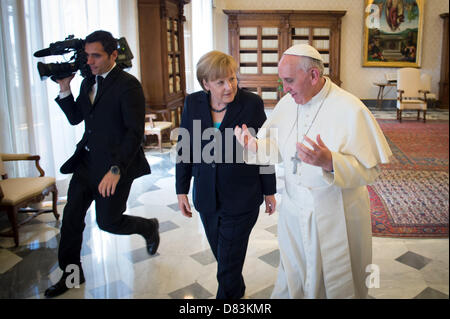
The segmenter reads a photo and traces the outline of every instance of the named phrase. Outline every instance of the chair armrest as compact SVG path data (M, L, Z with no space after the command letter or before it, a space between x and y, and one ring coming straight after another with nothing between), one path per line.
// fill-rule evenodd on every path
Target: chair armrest
M26 160L30 160L30 158L32 155L28 153L17 154L1 153L1 157L3 161L13 161Z
M402 101L402 95L404 92L404 90L397 89L398 94L399 92L399 97L398 95L397 100Z
M157 120L156 119L158 116L155 114L149 113L151 114L145 114L145 119L149 120L148 121L149 124L150 122L150 127L153 128L155 127L155 123L153 123L153 120Z
M40 157L39 155L33 155L26 153L18 154L14 154L2 153L0 154L1 159L5 162L10 161L18 161L29 160L33 160L35 161L35 165L40 174L40 177L46 176L44 170L40 167L39 163Z
M157 119L157 115L152 113L150 113L145 115L146 119L148 119L149 124L150 122L150 127L154 128L155 126L154 122L153 121Z
M145 114L145 118L151 120L155 120L157 119L157 115L152 113L148 114Z
M427 94L431 92L427 90L419 90L419 92L424 94L424 96L423 100L426 101L427 101Z

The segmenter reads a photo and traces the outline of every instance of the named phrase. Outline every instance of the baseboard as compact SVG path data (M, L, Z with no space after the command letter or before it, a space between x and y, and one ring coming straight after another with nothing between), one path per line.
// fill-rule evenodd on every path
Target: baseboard
M392 100L387 99L382 101L380 109L377 108L377 100L375 99L362 99L364 100L360 100L370 109L374 110L387 110L391 111L396 109L396 100L392 99ZM430 110L448 110L448 106L442 105L437 101L433 101L429 100L427 104L427 109Z
M383 100L381 104L381 110L395 110L396 108L396 100ZM377 109L377 100L375 99L364 99L362 100L361 100L368 108L373 109Z

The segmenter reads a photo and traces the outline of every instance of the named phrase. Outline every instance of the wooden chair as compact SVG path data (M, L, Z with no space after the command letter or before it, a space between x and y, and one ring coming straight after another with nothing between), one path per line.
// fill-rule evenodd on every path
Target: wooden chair
M160 150L161 153L162 151L162 143L163 137L168 136L170 136L170 134L172 127L172 122L164 121L153 121L157 118L157 114L146 114L146 119L149 121L146 121L145 126L145 130L144 134L146 137L152 135L156 135L158 140L158 144L157 146ZM147 148L153 148L156 146L149 145L144 146Z
M422 89L422 82L420 76L420 70L413 68L402 68L397 71L397 120L402 121L402 110L417 110L417 120L420 120L420 112L423 111L423 121L426 122L427 100L427 95L428 91Z
M0 236L13 237L16 247L19 245L19 226L23 225L40 214L52 212L58 221L59 215L57 211L57 189L54 177L46 177L45 173L39 164L40 156L27 154L10 154L0 153L0 174L2 179L0 181L0 212L5 211L11 224L12 230L4 233L0 233ZM5 168L4 162L13 161L24 161L35 160L35 165L40 175L39 177L26 177L8 178ZM29 208L29 205L41 202L51 191L52 195L52 209L33 208ZM18 224L17 215L20 213L35 213Z
M431 93L432 91L432 78L431 74L423 73L420 78L421 78L422 90L427 93L426 94L427 106L430 107L436 104L437 96L435 93Z

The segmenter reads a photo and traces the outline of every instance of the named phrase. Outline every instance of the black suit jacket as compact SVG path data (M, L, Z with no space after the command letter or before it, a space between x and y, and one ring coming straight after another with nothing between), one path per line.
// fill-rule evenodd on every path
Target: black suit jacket
M72 125L76 125L83 121L85 122L85 131L81 140L77 145L75 152L62 166L60 170L63 174L73 173L80 162L80 157L86 145L90 151L92 179L93 177L98 183L113 165L119 166L121 173L121 177L134 179L140 176L150 173L150 167L146 159L142 148L145 120L145 100L141 84L135 77L115 66L103 81L103 89L96 95L93 105L90 101L89 93L95 81L95 77L86 78L82 81L79 95L75 101L72 95L62 99L56 98L57 102Z
M185 194L189 192L191 178L194 177L193 196L194 207L201 213L210 214L215 212L219 206L229 212L238 213L256 209L263 201L263 195L271 195L276 193L276 180L273 168L271 174L260 174L260 166L245 164L242 157L243 149L234 136L233 131L235 126L245 124L256 131L260 128L266 119L263 102L259 96L239 88L236 97L229 105L226 113L218 132L214 136L209 133L214 131L210 112L209 95L202 91L191 94L186 98L181 121L178 145L178 157L176 167L176 194ZM211 162L207 157L214 158Z

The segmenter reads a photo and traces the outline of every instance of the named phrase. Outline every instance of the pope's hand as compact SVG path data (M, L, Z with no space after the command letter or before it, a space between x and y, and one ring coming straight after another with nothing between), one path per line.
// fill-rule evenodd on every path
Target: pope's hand
M257 150L257 139L249 132L248 128L244 123L241 128L238 126L235 127L234 132L235 135L237 140L244 148L249 150L256 154Z
M320 135L317 135L317 143L316 143L305 135L304 137L305 141L309 143L314 149L311 149L300 143L296 143L297 154L300 159L304 162L311 165L316 166L322 167L326 171L331 172L333 169L332 154L331 152L320 138Z
M191 209L188 198L186 194L178 194L177 197L178 201L178 205L183 215L191 219L192 215Z

